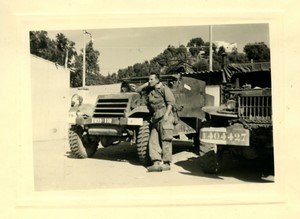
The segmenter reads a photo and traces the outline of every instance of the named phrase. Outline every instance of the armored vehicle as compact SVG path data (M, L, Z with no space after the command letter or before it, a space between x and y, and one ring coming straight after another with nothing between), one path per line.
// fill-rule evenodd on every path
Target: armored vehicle
M83 97L77 94L73 96L71 108L69 112L69 144L71 151L75 157L80 158L92 157L96 151L100 142L103 147L115 145L122 141L129 141L134 145L136 145L138 158L143 165L148 164L148 158L149 122L151 114L147 106L146 93L138 93L134 91L136 87L148 81L148 77L137 77L139 78L124 79L119 93L104 95L100 94L88 101ZM176 106L174 110L180 119L174 130L174 138L183 134L194 140L195 145L199 147L199 134L200 124L205 115L201 109L205 103L205 82L192 78L184 77L177 75L165 75L161 76L161 82L170 87L176 99Z
M206 121L202 123L200 134L200 150L201 162L203 170L208 173L216 173L221 169L222 157L224 151L231 151L235 156L251 159L268 159L273 161L273 146L272 103L271 80L271 72L269 63L248 63L250 64L228 65L220 72L223 76L225 82L221 87L221 104L218 106L206 106L201 109L206 113Z

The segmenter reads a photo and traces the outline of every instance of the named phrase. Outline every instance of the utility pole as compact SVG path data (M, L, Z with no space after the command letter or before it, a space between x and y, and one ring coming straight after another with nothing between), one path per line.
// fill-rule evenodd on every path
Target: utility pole
M88 34L90 35L90 41L93 41L92 34L88 32L85 30L83 30L83 65L82 80L82 87L85 87L86 85L86 36L85 38L86 34Z
M83 64L82 79L82 87L85 87L86 81L86 41L85 43L86 39L85 41L86 30L83 30Z
M209 71L212 71L212 25L209 25Z
M68 66L68 62L69 48L68 48L70 44L69 40L68 40L65 48L66 50L65 64L65 68L69 67Z

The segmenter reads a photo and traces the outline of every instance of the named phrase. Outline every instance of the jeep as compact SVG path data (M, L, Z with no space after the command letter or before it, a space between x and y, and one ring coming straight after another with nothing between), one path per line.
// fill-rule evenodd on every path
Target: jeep
M215 173L219 172L222 166L222 156L225 151L229 151L238 157L242 157L248 159L273 159L273 141L272 108L271 75L270 67L269 63L251 63L249 64L231 65L224 68L222 72L226 81L221 87L221 104L218 106L206 106L202 108L206 115L206 121L202 123L200 131L200 150L201 164L204 172L209 173Z

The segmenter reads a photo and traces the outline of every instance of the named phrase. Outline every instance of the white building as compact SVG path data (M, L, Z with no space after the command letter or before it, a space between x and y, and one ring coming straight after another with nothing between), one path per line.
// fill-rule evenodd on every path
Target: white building
M229 53L232 52L237 51L237 43L230 43L223 41L214 41L214 45L215 44L217 48L216 50L218 51L220 47L224 46L223 47L225 48L225 52Z

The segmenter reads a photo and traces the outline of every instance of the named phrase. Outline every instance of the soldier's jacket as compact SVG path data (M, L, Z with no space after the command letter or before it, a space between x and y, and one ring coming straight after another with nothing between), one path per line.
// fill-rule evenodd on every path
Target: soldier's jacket
M173 107L175 104L175 98L172 92L169 87L166 86L161 83L159 83L158 86L149 92L148 97L149 105L150 109L153 113L153 115L152 119L154 120L158 120L163 117L166 111L167 105L171 105Z

